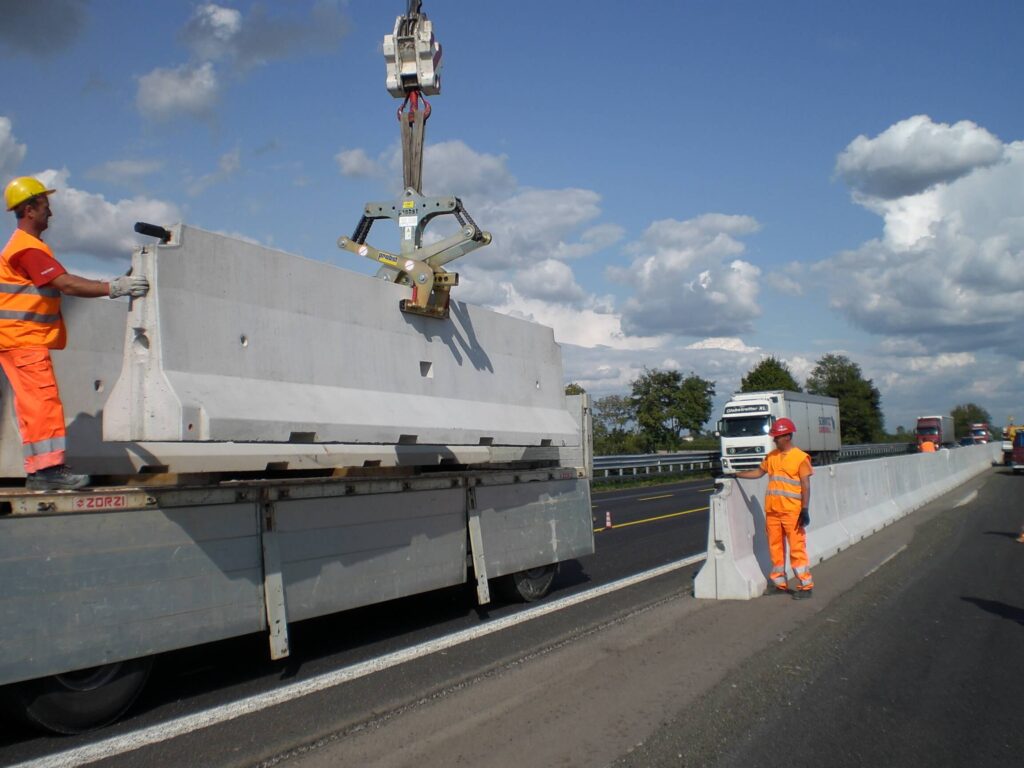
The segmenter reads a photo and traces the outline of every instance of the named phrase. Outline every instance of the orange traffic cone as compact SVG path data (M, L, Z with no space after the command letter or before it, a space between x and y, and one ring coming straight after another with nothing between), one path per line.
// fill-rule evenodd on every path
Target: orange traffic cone
M611 512L607 511L605 519L605 529L612 529L613 527L612 523Z

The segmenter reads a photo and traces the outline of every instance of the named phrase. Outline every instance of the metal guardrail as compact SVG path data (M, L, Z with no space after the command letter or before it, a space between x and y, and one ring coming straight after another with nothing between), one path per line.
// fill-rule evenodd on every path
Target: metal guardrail
M700 472L717 472L720 467L720 455L718 451L685 451L679 453L595 456L593 460L594 479L614 481L664 474L686 474ZM839 457L840 462L858 460L887 455L897 455L915 452L912 443L883 443L841 446Z

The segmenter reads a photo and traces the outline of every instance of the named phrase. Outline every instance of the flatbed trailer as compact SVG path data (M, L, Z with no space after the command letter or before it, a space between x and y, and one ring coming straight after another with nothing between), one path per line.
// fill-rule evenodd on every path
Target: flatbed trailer
M594 552L589 485L584 468L556 467L540 469L469 469L404 477L336 478L225 482L212 486L172 487L128 486L45 493L10 490L0 494L0 571L5 588L0 595L0 615L6 628L0 660L0 691L32 722L58 732L80 732L119 718L142 690L153 658L160 653L253 633L266 632L272 659L289 655L288 626L293 622L473 581L479 603L489 603L492 578L523 600L537 600L548 591L558 563Z

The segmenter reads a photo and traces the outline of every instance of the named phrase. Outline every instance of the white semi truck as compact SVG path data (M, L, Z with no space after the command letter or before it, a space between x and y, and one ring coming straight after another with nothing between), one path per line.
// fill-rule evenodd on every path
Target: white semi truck
M471 581L481 604L489 602L492 579L520 600L537 600L549 590L558 563L595 552L589 484L592 469L588 398L565 398L561 353L551 329L460 302L449 294L459 281L441 265L490 242L455 197L425 198L418 192L424 111L402 120L408 184L401 200L367 204L356 232L338 245L380 263L376 278L187 226L137 225L136 230L159 239L132 252L132 272L148 277L150 293L132 301L65 300L70 346L53 354L67 419L69 465L93 476L93 486L76 491L25 491L16 418L5 379L0 390L0 623L0 695L37 725L70 734L107 724L128 709L146 681L153 659L161 653L251 633L267 633L271 658L287 657L291 622ZM439 53L418 4L395 27L417 45L391 40L393 54ZM393 217L403 233L401 256L372 248L365 242L372 220ZM446 212L460 220L460 233L430 245L421 241L428 220ZM399 94L417 90L425 71L391 57L387 66L401 73Z
M783 417L791 419L797 427L794 443L812 456L814 463L831 463L837 459L840 448L840 421L839 406L837 398L780 390L737 393L725 404L717 428L721 443L721 464L723 474L729 475L758 466L774 447L774 443L768 432L776 420Z

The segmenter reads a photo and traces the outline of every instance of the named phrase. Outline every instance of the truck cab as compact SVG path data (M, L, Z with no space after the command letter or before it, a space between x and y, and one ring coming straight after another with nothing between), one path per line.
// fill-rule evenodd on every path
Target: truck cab
M759 399L740 402L739 396L725 406L722 419L718 421L718 430L721 441L721 464L723 473L731 474L759 466L768 452L772 451L774 444L768 433L775 419L781 415L772 412L771 402L767 399Z
M758 467L775 446L769 431L776 420L784 417L793 420L797 430L794 439L795 444L810 455L815 463L829 463L837 459L840 448L840 429L838 400L830 397L782 390L771 390L757 392L737 393L725 404L722 416L716 427L721 443L721 472L726 475Z

